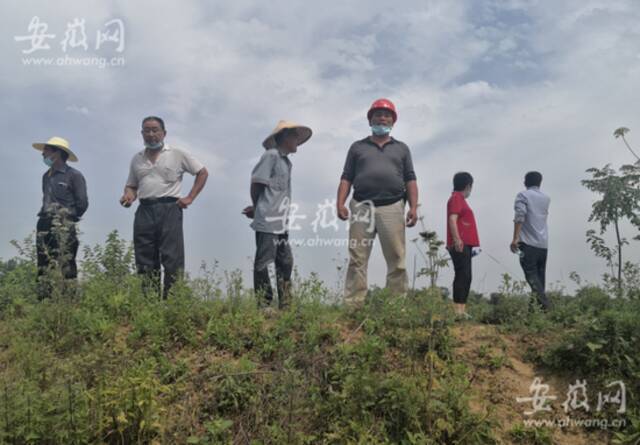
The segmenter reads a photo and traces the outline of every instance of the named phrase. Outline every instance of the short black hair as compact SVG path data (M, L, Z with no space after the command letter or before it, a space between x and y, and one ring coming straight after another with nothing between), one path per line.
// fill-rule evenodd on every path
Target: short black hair
M155 116L147 116L142 120L142 124L143 126L145 122L153 120L157 121L160 125L163 131L166 131L164 122L162 118Z
M277 133L274 138L276 145L279 146L282 142L288 135L292 133L296 135L297 131L295 128L285 128Z
M459 172L454 175L453 180L453 186L454 190L459 192L464 190L468 186L473 184L473 178L471 174L467 172Z
M542 174L539 172L535 171L531 171L527 173L526 173L524 181L526 187L538 187L541 185L542 179Z

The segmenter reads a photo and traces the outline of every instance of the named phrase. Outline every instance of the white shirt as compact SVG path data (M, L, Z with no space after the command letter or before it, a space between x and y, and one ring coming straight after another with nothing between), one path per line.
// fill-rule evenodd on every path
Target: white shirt
M539 187L533 186L524 191L520 192L516 197L514 205L514 209L515 213L514 222L522 224L520 235L520 241L531 246L544 249L548 249L548 232L547 219L549 210L550 198L540 191Z
M181 149L172 147L165 143L161 149L155 163L152 163L143 150L134 155L130 165L130 169L127 186L137 189L137 194L139 199L170 197L180 198L182 178L185 171L195 176L204 166L189 153Z

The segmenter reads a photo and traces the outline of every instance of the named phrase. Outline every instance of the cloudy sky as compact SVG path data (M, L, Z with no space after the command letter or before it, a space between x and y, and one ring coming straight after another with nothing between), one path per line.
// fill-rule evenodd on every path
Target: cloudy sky
M512 205L526 171L535 169L544 173L543 189L551 196L549 281L570 287L569 272L574 271L594 282L606 268L589 251L585 238L593 195L579 184L589 167L632 162L633 158L612 134L618 126L630 127L629 140L640 149L640 4L635 0L554 0L454 1L450 0L321 2L184 0L179 2L123 1L4 1L0 18L0 94L3 99L0 116L4 139L0 160L3 181L0 258L14 256L10 239L21 239L34 229L41 198L40 179L45 167L30 143L58 135L70 140L89 187L90 207L81 224L83 244L98 244L114 228L130 240L134 211L118 205L132 154L141 149L140 120L151 113L165 117L169 143L186 148L203 161L211 173L206 188L185 216L187 268L195 273L202 261L219 261L221 269L241 269L249 279L255 238L240 210L247 204L250 172L262 152L261 141L282 117L311 125L315 136L292 157L294 190L301 230L292 233L292 238L346 238L346 229L312 228L319 205L334 198L346 153L352 142L367 135L366 108L378 97L390 97L398 107L400 117L392 134L411 147L420 191L421 212L427 227L445 235L445 208L455 171L470 170L476 181L469 201L477 216L483 252L474 263L474 289L483 293L495 290L504 271L522 278L516 256L507 251L512 232ZM336 268L347 256L346 247L297 247L293 253L302 276L315 271L332 287L339 280ZM124 37L121 53L117 41L105 41L96 49L97 37L116 27L104 25L114 19L122 20ZM116 58L117 66L56 66L58 59ZM370 282L384 284L385 264L377 244L370 265ZM47 24L47 49L34 50L29 24ZM84 21L87 49L65 34L75 20ZM410 274L421 259L414 245L408 242L407 261ZM640 258L638 243L632 243L627 252L635 262ZM53 59L52 65L35 65L33 58ZM453 274L446 270L440 284L448 285ZM408 241L418 236L418 227L407 230ZM186 193L194 181L188 175L182 189Z

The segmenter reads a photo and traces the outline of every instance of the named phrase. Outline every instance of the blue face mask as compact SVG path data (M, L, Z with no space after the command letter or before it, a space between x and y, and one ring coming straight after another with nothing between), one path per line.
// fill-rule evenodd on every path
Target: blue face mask
M150 143L145 143L145 147L152 150L156 150L162 148L164 144L162 143L164 142L159 142L157 143L152 144Z
M49 168L53 166L54 162L51 158L47 157L43 157L43 161L48 168L49 166Z
M391 133L392 127L388 126L378 125L371 125L372 133L377 136L385 136Z

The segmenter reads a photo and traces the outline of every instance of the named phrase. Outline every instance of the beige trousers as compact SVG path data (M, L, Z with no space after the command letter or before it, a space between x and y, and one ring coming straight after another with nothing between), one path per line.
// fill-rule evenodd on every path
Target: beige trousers
M345 284L345 303L351 305L363 303L367 293L367 273L368 263L376 234L378 235L385 260L387 265L386 286L394 294L400 294L406 292L407 286L407 278L405 260L405 233L404 200L385 206L375 207L370 203L351 200L349 205L350 213L349 242L349 253L350 257Z

